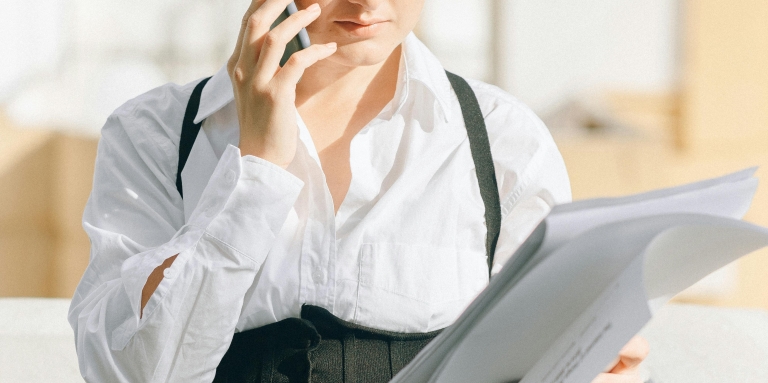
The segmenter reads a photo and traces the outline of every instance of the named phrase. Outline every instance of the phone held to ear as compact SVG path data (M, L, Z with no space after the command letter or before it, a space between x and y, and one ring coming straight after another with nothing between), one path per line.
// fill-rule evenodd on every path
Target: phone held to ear
M282 57L280 64L282 68L285 64L292 54L310 46L309 37L305 28L302 28L298 35L293 38L286 46L286 49ZM298 11L295 2L291 2L284 11L273 24L270 29L274 28L280 23Z

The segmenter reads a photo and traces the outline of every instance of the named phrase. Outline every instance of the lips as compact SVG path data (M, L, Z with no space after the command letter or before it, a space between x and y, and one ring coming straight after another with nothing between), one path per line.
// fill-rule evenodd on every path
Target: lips
M337 22L344 23L352 23L357 24L361 26L369 26L375 24L382 23L388 21L385 19L367 19L352 18L348 19L345 19L337 20Z
M379 34L388 20L376 19L346 19L334 21L334 22L351 35L358 37L373 37Z

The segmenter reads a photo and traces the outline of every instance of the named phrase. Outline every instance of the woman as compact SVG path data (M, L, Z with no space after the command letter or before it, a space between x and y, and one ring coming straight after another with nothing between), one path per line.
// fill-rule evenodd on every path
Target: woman
M384 357L392 375L441 329L449 325L488 282L488 259L496 239L483 220L488 210L477 175L489 164L478 164L467 131L471 125L451 81L435 58L412 33L424 0L297 0L299 11L270 32L269 27L288 4L289 0L254 0L246 13L234 53L226 66L209 80L181 86L169 83L125 103L107 119L100 142L92 192L82 222L92 241L91 260L73 298L68 319L75 331L81 374L92 382L235 381L236 377L253 381L379 381L380 375L366 377ZM499 88L472 80L468 88L477 98L493 159L490 168L501 218L492 272L496 271L554 204L570 201L570 189L563 161L545 127L532 112ZM305 25L314 45L297 53L281 68L279 63L287 42ZM643 342L633 342L609 370L631 372L646 352ZM360 353L356 377L352 377L349 348L354 343ZM603 382L629 382L630 375L601 374ZM343 334L335 344L327 328L339 325ZM404 347L402 356L389 349L395 343ZM382 340L390 351L374 352ZM343 378L318 376L342 371Z

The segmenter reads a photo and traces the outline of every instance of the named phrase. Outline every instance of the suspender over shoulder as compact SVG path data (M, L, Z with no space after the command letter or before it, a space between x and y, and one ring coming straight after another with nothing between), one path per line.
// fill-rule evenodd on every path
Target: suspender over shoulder
M497 182L485 122L477 99L469 84L461 77L450 72L445 71L458 98L467 132L480 190L485 208L485 223L487 228L486 247L489 275L493 264L493 258L500 231L501 218L500 203ZM203 89L210 77L204 79L194 88L184 116L179 147L179 158L176 182L177 191L183 197L181 175L203 121L195 125L194 120L197 114Z
M487 258L490 277L494 255L500 231L501 217L500 202L497 183L485 121L475 94L468 83L461 77L450 72L446 72L460 103L470 145L472 155L475 166L482 199L485 207L485 223L487 228L486 243Z

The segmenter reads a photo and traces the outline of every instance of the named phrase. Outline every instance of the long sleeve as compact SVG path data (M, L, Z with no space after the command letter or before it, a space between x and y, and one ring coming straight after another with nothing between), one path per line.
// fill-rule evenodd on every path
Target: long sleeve
M556 204L566 203L570 201L570 194L564 195L562 190L567 186L557 182L546 182L555 180L551 179L529 184L527 190L523 192L516 201L509 200L507 204L502 206L502 222L491 274L496 274L522 244ZM556 165L556 162L552 161L552 165Z
M161 120L128 105L112 114L103 128L97 156L93 188L84 213L83 226L91 240L90 263L75 292L67 318L74 331L81 373L88 382L212 382L218 364L228 347L242 308L244 295L253 282L303 186L303 182L288 172L268 162L252 156L241 156L238 148L230 145L224 151L190 219L184 223L183 203L175 187L175 146L159 134L168 127L157 126ZM178 256L149 300L140 319L141 292L150 273L166 259L176 254Z

